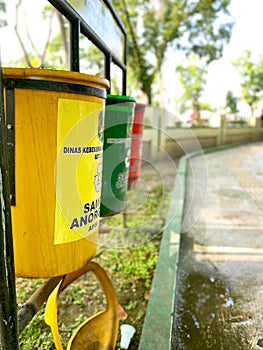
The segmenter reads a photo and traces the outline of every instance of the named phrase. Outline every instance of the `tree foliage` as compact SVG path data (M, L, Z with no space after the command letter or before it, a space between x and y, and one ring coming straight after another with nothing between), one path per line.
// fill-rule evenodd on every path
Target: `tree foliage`
M149 102L151 102L151 95L152 85L162 68L168 48L173 47L178 50L184 50L187 54L194 53L201 57L205 57L208 62L220 58L223 51L224 44L228 42L230 38L233 22L228 10L231 0L161 0L157 1L149 0L112 0L116 9L127 29L129 38L129 66L131 73L140 84L141 89L149 98Z
M253 115L255 109L262 96L263 88L263 59L261 58L256 61L258 62L253 62L251 51L245 50L242 55L233 62L233 64L238 71L242 79L241 88L242 99L248 104L251 110L251 115Z
M205 58L207 62L220 58L224 45L229 40L233 23L228 10L230 0L113 0L116 11L127 28L129 43L128 81L136 82L136 87L146 94L150 104L152 100L153 85L157 81L162 87L161 72L168 49L183 50L188 54L192 53ZM43 51L39 53L31 43L31 50L26 49L18 29L17 35L24 54L24 60L27 66L68 68L69 63L68 40L68 26L54 9L48 5L43 12L43 20L48 23L47 40ZM97 62L96 56L91 56L81 50L80 55L84 61L87 56L87 68L91 64L97 64L101 70L101 64ZM51 39L52 19L56 15L59 25L60 33ZM22 18L17 11L17 21ZM22 0L17 0L19 7ZM100 55L97 60L101 61ZM28 38L30 42L30 35L28 34Z
M201 110L200 98L205 86L206 80L207 68L197 63L196 61L196 57L195 55L191 57L191 61L189 61L184 64L177 66L176 70L179 75L179 79L184 91L182 97L181 96L183 110L186 110L187 103L190 101L193 112L196 113L197 117L200 117L200 108Z
M4 15L6 12L6 5L5 1L1 1L0 4L0 12L2 16L3 17L4 17ZM1 20L0 18L0 27L3 27L7 25L7 20L3 18Z
M226 107L230 113L234 114L238 113L239 109L238 111L237 104L237 98L234 96L232 91L227 91L226 98Z

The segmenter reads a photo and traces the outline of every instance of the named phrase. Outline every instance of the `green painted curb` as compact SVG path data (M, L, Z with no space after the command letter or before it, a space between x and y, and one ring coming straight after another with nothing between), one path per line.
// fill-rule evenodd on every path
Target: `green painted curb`
M180 235L183 213L185 194L185 182L187 166L187 157L183 156L179 162L177 175L175 179L172 196L161 243L159 255L154 277L153 279L151 291L139 346L139 350L153 349L156 350L168 350L170 347L170 341L173 316L174 301L176 282L177 266L179 255ZM178 191L180 194L178 199ZM177 208L176 213L174 208Z

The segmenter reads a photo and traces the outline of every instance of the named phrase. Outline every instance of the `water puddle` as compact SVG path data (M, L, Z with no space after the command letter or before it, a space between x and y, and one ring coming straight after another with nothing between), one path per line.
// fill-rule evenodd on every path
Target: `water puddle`
M179 297L177 303L177 307L175 311L175 322L172 345L172 350L204 350L208 349L219 350L237 350L260 349L259 341L256 334L252 334L256 332L252 319L251 312L242 310L239 296L237 302L226 284L223 280L213 276L208 277L200 274L190 274L186 278L182 292Z

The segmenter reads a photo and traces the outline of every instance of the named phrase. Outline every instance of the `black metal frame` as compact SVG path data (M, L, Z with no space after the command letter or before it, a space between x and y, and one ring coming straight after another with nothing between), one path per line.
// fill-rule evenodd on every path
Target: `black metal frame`
M6 121L6 143L7 141L6 147L8 163L9 183L9 188L10 204L15 206L15 124L14 101L14 88L6 88L6 95L5 99L6 105L6 113L5 117Z
M6 148L7 141L4 104L2 70L0 67L0 149L0 210L1 214L0 235L0 346L2 349L13 350L19 349L18 337L17 318L16 292L13 249L12 229L11 220L10 199L8 166L7 147Z
M125 28L123 24L119 18L114 8L109 0L102 0L110 11L117 24L125 38L124 45L123 62L111 51L92 29L72 7L66 0L48 0L60 13L64 15L71 25L70 38L70 48L71 56L70 60L71 70L79 72L80 67L79 48L79 34L81 33L87 38L99 49L104 53L105 57L105 78L111 81L111 62L115 63L122 71L123 76L122 83L122 94L126 96L127 74L127 66L126 68L128 53L127 46L127 34Z

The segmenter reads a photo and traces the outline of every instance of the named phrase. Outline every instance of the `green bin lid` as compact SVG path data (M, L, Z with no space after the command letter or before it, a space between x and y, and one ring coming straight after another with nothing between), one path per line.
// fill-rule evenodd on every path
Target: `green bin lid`
M119 95L115 95L107 94L106 104L122 103L129 102L136 102L135 98L131 97L132 96Z

